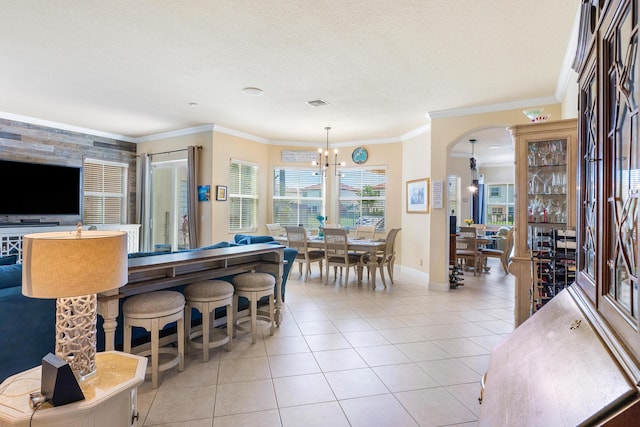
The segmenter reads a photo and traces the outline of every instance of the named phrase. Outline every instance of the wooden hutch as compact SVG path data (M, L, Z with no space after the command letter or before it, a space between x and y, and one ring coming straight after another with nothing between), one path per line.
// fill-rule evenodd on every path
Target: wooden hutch
M562 426L625 426L640 425L640 326L638 288L640 268L640 119L640 78L638 8L640 0L582 0L579 39L573 68L578 72L579 112L577 124L576 187L576 264L575 281L524 322L506 339L494 348L484 380L479 426L545 425ZM518 221L521 235L526 222Z

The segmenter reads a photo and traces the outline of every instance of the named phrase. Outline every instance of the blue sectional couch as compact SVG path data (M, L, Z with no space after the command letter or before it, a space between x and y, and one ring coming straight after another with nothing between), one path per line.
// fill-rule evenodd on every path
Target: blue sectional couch
M41 364L42 357L55 350L55 300L30 298L22 295L22 265L15 263L16 257L0 257L0 381L14 374ZM253 236L240 234L235 236L234 242L221 242L214 245L191 250L195 251L239 245L275 242L271 236ZM297 254L295 249L285 248L285 263L281 287L282 297L284 301L287 277ZM122 348L123 326L122 315L117 318L118 324L115 338L117 350ZM98 316L98 351L104 350L104 334L102 328L102 318ZM134 339L143 340L147 338L143 330L134 331ZM132 253L129 257L151 256L167 253ZM193 312L194 322L199 322L201 318L200 313ZM215 317L226 316L224 309L218 309ZM239 304L241 310L247 306L247 301L241 298ZM174 290L182 291L185 286L177 286ZM232 275L221 279L231 281ZM168 325L167 330L171 331L171 325Z

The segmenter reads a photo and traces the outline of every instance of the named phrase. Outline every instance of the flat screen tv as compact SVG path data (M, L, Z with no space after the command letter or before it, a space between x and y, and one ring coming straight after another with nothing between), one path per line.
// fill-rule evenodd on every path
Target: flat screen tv
M82 184L82 168L58 165L0 160L0 173L5 179L4 183L0 185L0 216L8 216L19 217L16 219L39 217L64 216L68 215L81 216Z

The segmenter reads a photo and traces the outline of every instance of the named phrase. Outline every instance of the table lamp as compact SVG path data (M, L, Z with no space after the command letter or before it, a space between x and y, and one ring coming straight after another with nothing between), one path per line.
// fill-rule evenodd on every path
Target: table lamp
M23 236L22 265L23 263L22 292L25 296L39 298L56 298L56 356L69 363L76 378L83 380L95 372L97 308L97 293L121 287L128 282L127 233L119 231L83 231L80 223L77 230L68 232L52 232L28 234Z

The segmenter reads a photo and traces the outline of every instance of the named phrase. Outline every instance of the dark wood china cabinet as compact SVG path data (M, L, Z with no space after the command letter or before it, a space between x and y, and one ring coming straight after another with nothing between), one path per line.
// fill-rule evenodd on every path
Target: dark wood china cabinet
M638 294L640 267L640 110L640 70L638 40L639 0L581 0L578 44L573 68L578 74L579 108L578 120L576 230L576 281L520 325L510 336L494 348L485 377L479 425L484 426L530 425L581 426L593 425L624 426L640 425L640 324Z

